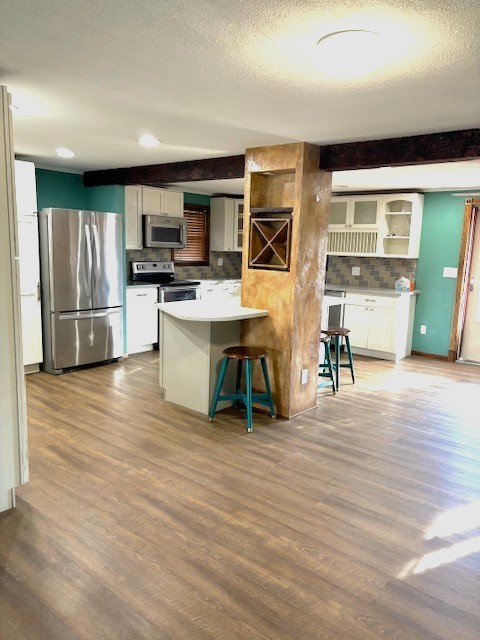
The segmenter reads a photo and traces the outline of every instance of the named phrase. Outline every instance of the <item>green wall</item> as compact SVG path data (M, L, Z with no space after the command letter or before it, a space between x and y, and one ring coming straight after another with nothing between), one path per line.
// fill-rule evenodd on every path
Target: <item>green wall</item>
M109 211L124 214L125 204L124 187L118 185L87 188L83 186L83 175L43 169L36 169L37 195L38 209L50 207L94 210L99 211Z
M210 204L210 196L201 194L184 193L184 204L200 205L204 205L209 206Z
M422 352L447 356L449 351L455 292L457 280L453 278L443 278L443 267L458 267L459 256L465 201L463 197L455 197L449 192L425 193L423 221L416 281L416 288L422 292L417 298L412 349ZM420 327L423 323L428 331L425 335L420 334Z
M47 207L84 209L86 205L86 198L82 175L42 169L36 169L37 195L37 202L39 210Z

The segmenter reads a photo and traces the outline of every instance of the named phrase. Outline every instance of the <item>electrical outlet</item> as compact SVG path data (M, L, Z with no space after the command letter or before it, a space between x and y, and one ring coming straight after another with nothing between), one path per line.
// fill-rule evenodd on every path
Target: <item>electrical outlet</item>
M224 263L224 262L223 258L219 258L221 257L217 258L217 266L222 267Z
M426 334L427 331L426 326L427 325L420 325L420 334Z
M354 266L353 268L352 266L352 275L357 276L361 275L360 274L360 267L358 267Z
M301 372L301 384L303 385L307 384L308 380L308 369L303 369Z

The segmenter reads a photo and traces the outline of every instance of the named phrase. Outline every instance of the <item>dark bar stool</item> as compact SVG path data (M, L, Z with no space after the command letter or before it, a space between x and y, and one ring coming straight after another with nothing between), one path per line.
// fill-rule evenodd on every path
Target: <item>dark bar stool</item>
M339 391L340 373L340 368L345 367L350 369L353 383L355 383L355 375L353 359L349 338L349 329L341 327L330 327L326 330L322 330L322 333L331 338L334 338L335 356L335 360L333 364L333 367L335 371L335 382L336 390ZM347 350L348 359L348 363L341 363L340 342L342 337L344 337Z
M321 378L328 377L331 381L318 382L317 389L327 386L332 386L332 390L335 395L336 390L335 383L333 373L333 369L330 351L330 344L331 344L329 336L321 336L320 341L324 347L324 362L319 364L318 377Z
M209 417L212 422L218 402L224 400L233 400L237 403L242 402L246 408L247 412L247 432L252 432L252 404L255 402L269 407L271 418L275 418L275 414L273 400L269 380L266 358L267 354L263 349L257 347L239 346L234 346L225 349L223 352L224 356L212 400ZM232 394L220 395L224 382L230 360L237 360L236 393ZM252 377L253 361L260 360L264 377L266 393L253 393L252 388ZM242 367L245 360L245 392L242 392L241 387Z

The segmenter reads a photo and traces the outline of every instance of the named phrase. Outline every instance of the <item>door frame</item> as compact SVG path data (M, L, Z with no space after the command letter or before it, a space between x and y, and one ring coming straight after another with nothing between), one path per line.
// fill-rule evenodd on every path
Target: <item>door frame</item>
M480 205L480 198L467 198L465 204L459 260L457 280L454 303L453 318L450 340L450 344L448 360L454 362L459 358L465 319L466 306L468 291L468 284L472 252L475 228L477 222L480 222L480 214L478 213Z

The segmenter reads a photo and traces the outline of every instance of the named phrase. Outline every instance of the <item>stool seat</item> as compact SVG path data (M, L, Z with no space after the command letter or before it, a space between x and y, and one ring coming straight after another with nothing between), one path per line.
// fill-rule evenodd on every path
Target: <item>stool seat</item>
M340 369L345 367L350 369L353 384L355 381L355 374L352 351L351 349L349 337L350 330L343 327L328 327L328 329L323 330L320 332L329 338L334 338L335 356L335 360L332 364L332 367L335 373L335 387L337 392L339 390L340 380ZM342 338L345 338L345 342L348 358L348 363L341 363L340 343Z
M247 432L252 432L252 406L254 402L268 407L271 417L275 418L275 413L266 360L267 354L265 350L259 347L247 346L233 346L224 349L222 362L210 408L209 417L212 422L219 401L235 401L235 406L241 403L245 406L247 413ZM237 360L237 369L235 393L222 394L222 390L226 377L228 366L232 360ZM265 384L265 392L253 392L253 365L255 360L259 360L261 365ZM241 389L242 368L245 361L245 391Z
M350 330L346 328L340 327L329 327L328 329L324 330L321 332L329 336L340 336L344 337L348 335L350 332Z
M224 350L223 353L227 358L243 360L251 360L263 358L267 356L267 354L265 350L261 348L248 346L232 346L234 347L229 347Z

